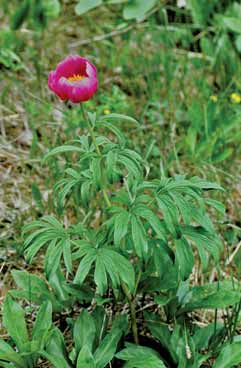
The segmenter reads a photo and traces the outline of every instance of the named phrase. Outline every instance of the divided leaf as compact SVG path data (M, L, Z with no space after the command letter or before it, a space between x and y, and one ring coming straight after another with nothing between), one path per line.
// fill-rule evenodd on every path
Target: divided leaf
M131 219L132 233L132 237L135 249L137 254L140 258L144 258L148 251L148 243L146 233L143 225L141 221L137 216L133 215L132 215Z

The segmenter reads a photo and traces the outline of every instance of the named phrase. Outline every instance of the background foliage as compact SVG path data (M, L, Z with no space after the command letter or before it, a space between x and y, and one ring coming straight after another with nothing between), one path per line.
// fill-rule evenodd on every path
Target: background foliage
M10 1L1 0L0 56L1 88L1 140L0 155L1 163L1 280L0 301L9 292L3 303L0 348L0 366L9 367L55 366L60 367L103 367L123 365L127 367L200 367L204 363L217 368L234 366L240 364L240 212L240 134L241 106L240 63L241 41L241 7L237 1L118 1L81 1L36 0ZM97 66L100 83L99 94L86 104L103 158L97 155L88 135L80 107L73 108L58 101L47 89L47 74L65 55L76 53L90 58ZM140 345L134 345L131 329L133 300L135 308ZM104 177L112 207L105 206L101 192Z

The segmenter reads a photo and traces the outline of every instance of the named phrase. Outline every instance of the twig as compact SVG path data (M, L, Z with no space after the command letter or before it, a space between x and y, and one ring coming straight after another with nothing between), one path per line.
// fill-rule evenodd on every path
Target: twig
M225 264L227 266L232 262L234 257L237 253L239 250L241 246L241 241L240 241L232 254L230 255Z
M99 42L107 39L115 37L128 32L133 29L140 29L145 28L150 26L149 23L135 23L130 25L125 28L120 29L116 29L108 33L103 34L96 36L95 37L77 41L70 44L70 48L91 44L95 42ZM172 48L173 52L177 55L183 56L187 56L190 59L196 58L212 62L213 58L207 55L201 53L195 52L190 51L177 48ZM172 32L176 31L176 27L170 26L155 26L155 28Z
M136 25L137 24L132 24L127 27L122 29L116 29L108 33L103 34L96 36L95 37L77 41L70 44L70 47L75 47L89 44L95 42L97 42L110 38L123 34L134 28Z
M80 41L76 41L76 42L70 44L70 47L74 47L87 44L104 40L110 38L114 37L127 32L134 28L142 28L150 24L143 23L146 19L159 10L161 4L160 4L151 11L148 13L146 15L142 21L142 23L136 22L129 25L125 28L120 29L116 29L108 33L104 34Z

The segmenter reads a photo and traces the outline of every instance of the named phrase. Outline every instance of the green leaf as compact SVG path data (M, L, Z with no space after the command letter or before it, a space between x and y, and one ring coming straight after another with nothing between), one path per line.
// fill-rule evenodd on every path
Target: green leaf
M48 332L50 329L52 325L52 306L50 302L49 301L45 301L41 306L38 312L34 325L32 333L32 339L38 341L38 349L43 349L44 347L44 341L46 337Z
M96 329L95 325L94 320L90 313L87 312L87 310L83 309L80 314L76 321L75 321L73 333L75 346L77 354L80 352L83 347L87 347L92 352L92 348L95 337Z
M161 295L156 295L154 298L155 303L159 305L160 306L164 306L170 302L173 298L173 296L168 294L164 295L166 294L159 294Z
M209 198L204 201L210 206L214 208L223 215L225 215L225 207L223 203L219 201L212 199Z
M125 236L127 234L129 221L130 217L129 213L127 211L123 210L116 216L115 215L114 232L114 243L118 246L119 246L121 241Z
M96 368L96 366L94 358L88 346L86 345L84 345L78 356L77 363L77 368Z
M94 357L96 364L96 368L105 368L108 363L112 360L115 354L117 347L117 346L122 335L128 325L125 316L121 316L115 321L114 322L111 330L105 337L95 352Z
M47 17L54 18L58 17L58 16L60 12L61 8L59 0L43 0L43 6L45 14Z
M196 227L187 225L183 225L181 228L182 234L185 235L193 241L198 249L200 256L200 252L204 249L208 251L213 257L216 262L218 262L221 250L222 250L222 243L221 243L219 238L214 234L207 231L202 227L200 226Z
M213 368L231 368L241 363L241 341L237 341L239 342L234 342L230 344L225 345L222 349L216 360L216 361L213 366Z
M48 355L47 359L57 368L63 367L64 368L69 368L69 366L67 363L68 359L67 356L67 352L63 336L59 329L55 327L51 331L51 333L49 337L49 341L47 346L46 349ZM56 360L54 359L57 358ZM59 366L58 364L59 361Z
M19 304L8 295L7 296L4 301L3 310L3 323L9 334L15 343L19 350L21 352L25 351L25 345L28 341L28 334L24 316L24 311Z
M75 283L82 284L89 272L92 264L96 259L96 253L92 252L88 254L81 260L81 261L77 270L74 281Z
M240 301L240 291L236 291L232 290L232 286L231 282L220 282L219 285L217 281L216 283L193 287L186 295L182 301L183 306L182 312L191 311L195 309L210 309L225 308L234 305Z
M97 286L97 294L98 292L101 296L106 292L107 286L107 277L105 265L100 255L97 255L95 268L94 277L95 282Z
M34 297L42 294L43 295L50 295L50 292L47 285L44 280L37 276L24 271L13 270L12 273L11 271L14 280L18 287L24 290L29 293L29 297L31 300L31 295Z
M81 198L83 202L84 206L88 207L88 204L90 200L92 194L91 189L91 182L89 181L87 181L83 183L81 187Z
M202 25L204 26L208 21L213 11L219 0L213 0L208 2L197 0L186 0L187 6L187 8L191 10L191 12L194 23L197 23L198 25Z
M118 157L118 162L122 164L127 170L130 173L135 177L138 178L141 176L141 171L142 171L140 166L138 162L132 158L127 156L123 154L119 154Z
M32 9L32 16L36 27L44 28L47 24L47 19L43 5L43 0L40 0L32 2L31 11Z
M223 325L220 323L215 325L215 323L211 323L204 327L199 328L198 327L193 336L193 340L195 344L196 349L199 350L208 349L209 345L209 343L211 339L215 333L223 328Z
M67 302L71 302L71 299L70 294L72 294L71 290L72 290L76 287L73 285L67 284L64 276L60 269L60 265L55 271L50 273L48 281L54 291L55 296L56 294L56 300L57 298L61 307L60 310L61 310L65 307L63 303L67 301ZM80 291L79 297L82 293Z
M75 11L77 15L81 15L101 5L102 4L102 0L79 0L79 1L75 8Z
M138 206L134 207L133 212L137 215L147 220L150 225L154 230L160 239L164 240L165 242L166 236L165 229L159 218L155 215L153 211L148 208L147 206L141 205L136 205Z
M139 122L135 119L132 117L126 115L113 113L111 114L105 115L100 117L101 123L102 121L115 120L125 120L135 124L139 125Z
M64 240L62 244L64 260L64 262L68 272L71 273L72 273L72 257L71 248L71 244L69 240L69 239L65 240Z
M94 310L92 314L92 316L93 316L96 328L96 334L93 349L96 350L96 349L99 345L105 335L108 324L108 318L105 310L104 307L100 306L97 306Z
M100 127L104 127L111 131L111 132L115 134L119 141L121 146L124 146L125 144L125 137L121 131L113 124L109 122L103 121L101 121Z
M169 330L167 325L162 323L160 320L160 317L153 313L147 313L147 312L143 315L145 316L145 320L150 331L153 337L157 339L167 350L170 350L170 344L171 334Z
M187 224L191 222L192 218L192 213L190 203L191 202L187 200L189 199L184 198L184 196L176 191L174 192L170 192L170 195L174 201L179 210L184 222L185 223Z
M235 41L235 45L237 49L238 52L241 53L241 35L240 35L236 37Z
M97 191L98 190L101 188L102 184L102 173L101 162L101 158L97 157L99 158L93 158L91 164L91 169L93 177L93 181Z
M14 363L14 368L16 365L16 368L26 368L26 363L22 357L21 358L20 354L16 353L11 346L4 341L5 340L0 339L0 367L1 365L1 360L8 361ZM13 367L12 363L9 367Z
M23 23L27 18L29 13L30 7L30 1L28 0L24 0L20 5L18 9L11 19L11 28L14 30L16 30L20 28Z
M118 153L112 149L107 153L106 158L106 169L107 177L110 182L114 182L117 177L118 179L118 172L117 165Z
M44 246L49 243L49 247L53 247L57 246L62 249L62 244L61 246L55 242L68 238L68 232L64 228L62 224L52 216L45 216L39 221L35 221L31 224L23 229L25 233L34 229L37 228L34 232L27 237L24 243L24 249L25 249L28 261L31 262L36 253Z
M123 16L125 20L135 19L138 21L142 21L145 17L148 12L154 7L157 2L157 0L150 0L146 1L140 0L132 0L127 3L124 8L123 12Z
M135 287L135 275L133 267L129 260L120 254L108 248L102 248L99 252L99 256L102 258L105 265L106 272L108 273L114 285L115 286L119 285L121 280L125 283L126 283L129 288L130 291L133 292Z
M156 198L158 205L161 210L162 211L165 222L168 229L173 235L177 236L178 224L178 212L176 206L174 202L169 195L163 194L160 195L160 196Z
M37 206L41 209L43 209L42 196L38 186L36 183L33 183L32 186L32 195L35 202Z
M108 249L105 255L101 257L105 266L106 271L107 271L111 281L113 289L117 289L120 285L121 281L120 280L120 276L118 270L117 268L116 270L116 266L113 262L113 259L109 249Z
M224 24L228 29L229 30L233 31L233 32L241 34L241 19L240 19L237 17L227 17L223 16L222 19Z
M57 147L52 150L44 156L43 161L44 162L49 159L49 158L53 156L61 153L72 152L79 152L83 153L83 149L79 147L76 146L67 145L63 146Z
M58 194L57 195L59 198L59 202L62 207L64 207L64 205L67 195L71 193L72 190L73 192L74 187L75 187L79 184L80 186L80 181L75 179L74 180L70 180L68 177L67 179L63 179L54 186L54 192Z
M187 278L190 274L192 271L194 264L194 258L193 253L191 247L187 241L184 237L180 237L182 238L175 240L176 259L178 266L180 275L182 280Z
M203 11L203 7L200 1L198 0L188 0L188 5L191 11L194 22L198 24L205 24L205 15Z
M116 353L116 358L129 362L124 365L125 368L165 368L165 366L162 360L158 357L158 353L150 348L145 347L128 343L126 343L126 348L117 354Z
M146 233L144 227L142 223L138 217L134 215L131 216L132 236L133 242L138 256L142 258L143 257L147 254L148 250L148 245Z
M53 366L53 367L58 368L70 368L70 366L65 359L61 356L56 355L52 353L48 353L44 351L41 351L40 354L50 362Z
M190 183L196 185L194 186L203 190L219 190L224 191L224 189L219 185L215 183L207 181L198 177L192 177L190 181Z
M50 278L50 275L56 272L56 271L60 265L60 262L63 251L63 245L62 247L63 241L61 241L57 242L56 239L54 239L49 243L47 251L45 255L45 271L47 278Z

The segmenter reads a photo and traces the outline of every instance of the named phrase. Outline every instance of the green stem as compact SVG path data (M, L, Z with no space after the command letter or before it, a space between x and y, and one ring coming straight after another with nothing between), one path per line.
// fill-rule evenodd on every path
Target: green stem
M135 301L132 297L126 285L127 284L122 283L122 288L127 298L129 304L131 316L131 322L133 335L135 344L139 344L138 332L137 325L136 314Z
M84 119L85 120L87 124L88 130L90 134L95 147L96 151L100 156L101 154L98 144L97 144L95 135L89 119L88 115L85 110L83 103L81 103L81 108Z
M83 104L81 104L81 108L84 119L86 121L89 133L90 133L91 138L96 150L97 154L102 157L102 155L99 147L96 140L95 134L88 116L84 108ZM102 191L107 207L109 208L111 207L111 203L108 196L107 192L102 182Z
M231 336L230 341L232 344L234 336L236 332L237 324L241 309L241 298L239 303L240 304L238 304L235 312L234 321L233 323Z
M138 272L135 288L134 295L136 296L140 280L141 280L142 273L142 269L140 267L139 274Z
M122 283L122 288L127 298L129 305L130 309L131 317L132 330L135 343L139 345L138 333L136 317L135 300L130 293L126 284ZM99 147L97 143L93 128L90 121L88 116L84 108L83 104L81 104L81 108L84 120L86 121L88 129L89 132L93 143L95 147L96 151L99 156L103 157ZM111 207L111 203L103 183L102 184L102 191L104 198L105 201L108 208Z

